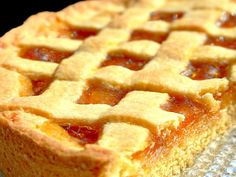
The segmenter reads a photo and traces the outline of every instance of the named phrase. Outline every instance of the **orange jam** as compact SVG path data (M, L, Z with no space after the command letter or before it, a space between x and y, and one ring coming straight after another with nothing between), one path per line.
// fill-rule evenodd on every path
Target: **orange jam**
M227 38L223 36L208 36L208 38L205 43L207 45L214 45L223 47L231 49L235 49L236 51L236 37L235 39L231 38Z
M101 128L89 126L85 126L75 125L67 124L69 125L62 126L69 134L69 135L78 139L80 144L83 145L88 144L92 144L97 142L99 138L101 130Z
M150 20L162 20L168 22L172 22L183 17L184 13L182 12L161 12L155 11L157 12L153 12L150 16Z
M152 32L141 30L136 30L132 32L130 39L131 41L138 40L149 40L159 43L161 43L167 39L168 35L168 33L158 33Z
M101 83L90 82L88 87L83 93L79 100L76 102L79 104L107 104L113 106L117 104L128 92L127 90L124 90L120 88L114 87L110 85L101 84Z
M190 63L185 71L181 73L181 74L191 78L191 79L196 80L202 80L216 78L223 78L227 76L228 63L206 63L190 62Z
M144 66L149 60L142 60L141 58L131 55L129 55L121 53L112 53L108 55L106 60L101 64L101 68L102 67L113 65L116 65L128 68L128 69L137 71L138 70L142 69Z
M236 27L236 14L232 14L227 12L225 12L222 16L217 22L217 26L218 25L221 27L225 28L229 28Z
M72 28L68 28L70 29L66 29L62 31L60 36L66 37L72 39L80 40L84 40L89 37L97 35L97 34L99 31L100 30L89 28L82 28L78 29Z
M185 117L184 121L180 123L179 127L176 129L172 129L170 133L167 129L167 134L164 129L161 135L157 136L158 135L153 135L153 139L154 143L146 148L144 151L137 152L133 154L133 158L137 159L141 158L145 158L147 160L147 164L152 159L157 159L160 155L164 155L168 153L170 148L174 147L175 146L183 141L185 136L188 135L189 132L191 135L193 130L195 133L198 131L194 125L195 125L200 121L206 121L212 117L214 117L213 114L216 115L216 113L209 113L205 107L201 104L192 100L191 99L184 96L171 96L171 97L167 103L161 106L162 109L167 111L169 112L173 112L181 114L183 114Z
M39 95L45 91L48 87L52 81L52 79L50 78L41 78L43 79L39 79L31 80L32 84L32 88L34 95Z
M60 51L53 49L45 47L29 47L31 48L26 48L22 49L20 53L20 57L29 59L34 60L36 60L48 62L60 63L63 59L70 57L73 54L70 52Z
M197 119L205 114L207 114L207 112L201 104L190 99L191 98L176 96L172 96L169 100L167 104L162 105L161 108L169 112L173 112L177 113L182 114L185 116L185 120L181 123L181 128L185 127L196 120Z

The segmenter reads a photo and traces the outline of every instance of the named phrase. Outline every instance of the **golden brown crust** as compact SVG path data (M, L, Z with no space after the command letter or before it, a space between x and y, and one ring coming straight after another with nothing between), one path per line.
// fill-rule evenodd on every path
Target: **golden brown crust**
M210 36L222 36L226 38L235 39L235 27L229 28L222 28L216 24L224 11L232 12L236 7L236 3L226 0L204 2L191 0L91 0L74 4L58 12L44 12L31 16L23 25L8 32L0 40L0 99L0 160L0 168L7 177L56 176L120 177L131 176L171 176L179 173L187 166L191 164L195 156L203 150L212 139L225 132L234 123L235 105L234 85L236 80L235 50L221 46L210 45L206 43ZM175 97L183 97L190 100L189 104L200 104L203 110L207 110L204 115L186 129L186 133L178 138L173 146L167 147L165 143L159 150L164 149L156 159L144 153L161 138L167 141L172 132L178 131L190 119L185 113L164 110L163 106L169 103ZM83 94L90 89L91 83L101 85L106 88L125 92L124 96L120 99L116 105L100 104L83 104L79 101ZM187 77L184 73L190 64L195 63L219 63L228 64L227 72L223 77L198 80ZM83 144L62 127L68 124L83 126L99 126L101 130L97 141L92 144ZM40 59L30 59L21 54L25 50L30 48L36 49L36 55L40 48L46 48L51 51L72 53L59 62L45 62L47 56ZM113 55L120 57L130 57L129 62L136 59L145 63L140 70L136 70L117 65L101 65ZM183 16L170 22L164 19L150 20L151 16L157 11L163 13L183 12ZM45 78L51 81L37 97L34 91L34 82ZM73 34L80 30L93 34L80 39L71 38L71 29ZM132 36L135 31L142 32L146 37L133 40ZM165 39L157 41L146 36L151 35L163 35ZM157 150L152 152L154 157L157 157ZM136 154L143 154L147 155L142 158Z

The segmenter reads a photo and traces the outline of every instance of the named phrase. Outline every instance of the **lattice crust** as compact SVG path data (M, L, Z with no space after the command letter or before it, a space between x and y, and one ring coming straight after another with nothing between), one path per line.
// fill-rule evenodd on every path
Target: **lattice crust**
M231 67L230 74L230 78L229 78L231 82L235 83L236 81L236 65L234 65Z
M31 92L32 88L30 80L27 77L23 76L16 72L7 70L3 68L0 68L0 81L3 86L0 90L0 95L1 100L5 100L16 97L22 97L31 95ZM4 85L7 85L7 87L4 87Z
M209 0L208 2L210 3L203 3L204 0L197 1L193 0L173 0L174 1L168 0L170 1L165 1L165 4L159 9L162 11L178 11L190 11L193 9L218 9L227 11L232 12L234 12L235 7L235 3L233 1L229 0L220 0L217 2L213 0ZM183 4L181 5L183 6L179 6L179 3Z
M72 35L78 30L87 31L96 31L90 35L95 35L102 28L108 24L112 17L122 12L125 8L124 6L107 1L103 2L104 6L100 6L100 2L96 1L91 1L87 2L80 3L70 6L62 11L55 13L43 12L31 17L20 27L13 30L5 35L1 40L1 46L8 49L2 51L1 54L4 57L1 57L1 62L3 66L15 70L31 77L34 73L36 76L41 75L44 77L47 76L47 77L52 76L58 64L52 63L40 63L36 61L26 60L23 57L19 56L22 48L33 47L44 47L60 51L74 53L80 45L82 41L85 37L77 36L79 40L74 40ZM28 68L34 68L33 65L41 65L32 71ZM78 11L82 11L82 13L77 13ZM70 19L65 17L70 16ZM95 25L97 24L101 26Z
M207 111L209 117L220 117L225 114L228 104L235 101L222 100L229 91L231 97L235 97L232 90L236 81L236 25L232 27L222 27L220 23L226 12L233 13L236 8L236 2L229 0L210 0L206 1L186 0L102 0L80 2L56 13L44 12L31 17L21 26L9 32L0 39L0 82L2 86L0 90L0 121L34 140L37 144L67 157L71 155L81 159L91 164L102 163L99 176L130 176L135 175L139 172L141 176L145 176L144 166L147 165L147 172L151 170L151 165L135 157L156 146L158 137L166 138L186 125L190 119L185 109L179 112L165 106L169 104L174 100L178 103L178 99L184 98L188 103ZM68 129L67 125L98 128L97 140L92 143L84 143ZM185 167L192 159L183 159L177 167L169 165L171 170L156 170L164 176L174 174L181 168ZM206 73L202 79L198 74L198 67L204 64L208 65L213 73ZM228 122L223 120L222 130L227 128ZM195 148L194 153L199 152L202 148ZM52 57L61 58L57 60ZM205 114L203 118L208 119ZM221 131L215 128L216 132ZM110 101L115 98L115 102Z

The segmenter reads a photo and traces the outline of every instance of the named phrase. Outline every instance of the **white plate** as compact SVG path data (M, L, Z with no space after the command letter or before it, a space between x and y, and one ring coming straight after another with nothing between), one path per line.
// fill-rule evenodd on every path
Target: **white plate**
M207 149L202 153L201 153L195 161L194 165L190 168L187 169L184 174L181 175L181 177L191 177L195 176L200 177L236 177L236 126L224 136L217 139L211 143L209 145Z

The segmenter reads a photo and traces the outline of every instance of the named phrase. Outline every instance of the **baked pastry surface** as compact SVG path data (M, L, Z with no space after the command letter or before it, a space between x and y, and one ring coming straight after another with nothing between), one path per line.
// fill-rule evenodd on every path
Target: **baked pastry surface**
M236 2L232 0L124 0L93 0L76 3L58 12L43 12L30 17L23 25L10 31L0 38L0 160L0 168L7 177L57 176L64 177L92 177L174 176L192 164L195 157L215 138L227 131L234 123L235 110L236 54Z

